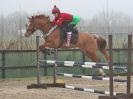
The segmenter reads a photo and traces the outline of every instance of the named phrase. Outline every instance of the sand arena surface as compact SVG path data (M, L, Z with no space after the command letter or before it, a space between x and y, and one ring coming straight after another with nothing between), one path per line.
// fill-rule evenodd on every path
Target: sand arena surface
M102 94L89 93L87 92L78 91L62 88L56 88L38 89L27 89L27 85L34 84L32 83L36 83L36 78L18 78L13 79L10 79L0 80L0 99L98 99L98 96ZM70 85L74 85L78 87L98 89L100 90L100 89L104 91L104 90L108 91L109 90L108 86L109 87L108 81L90 80L83 79L77 78L68 78L68 77L64 79L67 84ZM114 90L117 92L126 92L126 84L122 84L122 83L115 82L114 85ZM52 78L41 78L41 82L44 83L52 82ZM120 78L125 79L125 77L117 77ZM132 93L133 91L133 87L131 89ZM131 81L132 83L133 81L133 80ZM131 85L133 86L133 84Z

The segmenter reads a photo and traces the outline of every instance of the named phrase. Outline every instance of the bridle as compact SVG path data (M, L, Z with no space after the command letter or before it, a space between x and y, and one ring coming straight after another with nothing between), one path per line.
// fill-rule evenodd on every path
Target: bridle
M53 31L59 26L56 25L54 26L46 33L43 31L41 31L43 35L44 39L47 39L49 35L53 33ZM26 32L27 31L32 33L36 31L38 29L35 25L34 23L34 28L32 29L28 29L27 27L29 26L26 26ZM45 26L51 22L47 21L44 25Z
M53 33L53 31L59 26L56 25L51 28L50 29L47 33L44 33L44 31L41 31L43 34L44 39L47 39L49 35ZM45 23L44 26L45 26L49 23L51 23L49 21Z
M26 31L33 33L34 32L37 30L37 26L36 28L35 24L33 29L28 29L28 25L26 23Z

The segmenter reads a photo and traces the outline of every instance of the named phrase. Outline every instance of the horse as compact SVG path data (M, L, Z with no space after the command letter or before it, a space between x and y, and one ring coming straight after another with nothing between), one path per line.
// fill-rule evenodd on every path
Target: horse
M106 40L99 36L94 35L89 33L83 32L78 32L78 39L76 43L74 44L70 44L70 47L66 47L65 44L65 42L62 42L61 37L60 39L60 35L61 31L60 28L55 28L45 39L44 37L45 41L41 46L40 44L39 49L54 48L79 48L83 54L87 56L89 58L94 62L100 62L100 58L96 55L96 51L100 51L105 57L108 62L109 60L109 53L108 55L106 47L107 43L106 45ZM26 31L25 36L28 37L33 34L36 30L38 30L42 31L43 35L46 36L52 28L53 26L52 27L52 22L50 20L49 16L48 16L44 14L41 14L39 15L28 17L29 21L29 23L26 29ZM99 69L99 70L102 75L106 75L105 74L102 69Z

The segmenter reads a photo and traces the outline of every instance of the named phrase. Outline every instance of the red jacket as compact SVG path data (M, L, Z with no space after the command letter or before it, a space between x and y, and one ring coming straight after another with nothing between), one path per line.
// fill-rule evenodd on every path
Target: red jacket
M70 14L64 13L60 13L58 17L56 19L56 16L52 23L54 25L56 25L61 26L64 21L72 22L73 20L73 16Z

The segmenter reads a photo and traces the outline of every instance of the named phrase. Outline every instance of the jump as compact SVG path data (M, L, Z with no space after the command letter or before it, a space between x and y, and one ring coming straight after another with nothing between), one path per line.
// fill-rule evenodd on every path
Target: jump
M73 32L71 37L70 44L69 46L66 46L66 44L65 40L68 40L64 38L63 39L64 35L62 36L63 32L59 27L53 29L53 25L49 17L49 16L42 14L38 15L29 17L29 23L26 29L26 31L25 36L28 37L33 34L36 30L41 30L44 36L45 42L41 45L39 47L40 49L53 48L79 48L83 54L87 56L89 58L94 62L100 62L100 58L96 55L96 51L100 51L105 57L108 62L109 60L109 54L107 53L106 44L107 44L105 39L99 36L94 35L89 33L81 32L76 31L76 29L73 29L72 32ZM100 68L100 72L103 73L103 72ZM67 34L65 35L66 37L67 35Z

